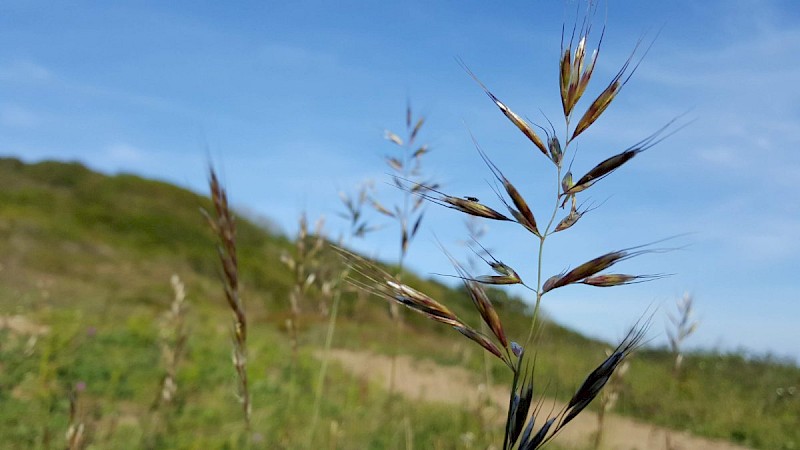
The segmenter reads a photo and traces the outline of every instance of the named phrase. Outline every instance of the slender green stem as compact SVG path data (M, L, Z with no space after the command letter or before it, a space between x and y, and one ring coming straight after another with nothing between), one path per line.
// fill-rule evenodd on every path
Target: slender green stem
M530 329L525 343L524 348L528 348L532 340L534 335L542 298L544 294L542 291L542 268L544 245L546 238L551 234L550 230L554 222L559 207L559 203L561 199L561 181L562 165L567 156L569 147L571 141L569 132L571 116L565 116L565 144L563 149L561 162L557 164L556 185L556 198L553 210L545 230L541 233L538 252L537 267L537 278L536 299L533 313L532 314Z
M347 274L347 269L340 274L336 283L326 336L322 363L317 382L316 392L312 419L307 448L312 448L314 436L318 422L321 404L322 395L324 391L324 383L326 378L328 365L330 358L330 352L335 331L339 305L341 296L341 289L342 283Z
M537 264L537 277L536 300L532 315L531 324L527 338L525 342L524 348L528 347L532 341L538 319L541 301L544 294L542 292L542 266L544 247L545 241L555 220L559 207L561 183L561 167L559 164L556 176L556 181L557 187L555 204L549 220L545 229L541 234L539 244Z

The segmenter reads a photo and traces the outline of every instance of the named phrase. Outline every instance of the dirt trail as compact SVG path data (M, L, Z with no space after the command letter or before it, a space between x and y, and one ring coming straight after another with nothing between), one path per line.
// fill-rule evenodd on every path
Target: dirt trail
M432 402L456 404L474 408L480 398L473 375L464 369L457 367L440 366L430 361L419 361L402 355L397 360L396 390L407 397ZM697 437L684 432L673 431L620 416L610 415L606 417L603 448L609 450L659 450L666 449L667 432L673 449L690 450L747 450L747 448L727 442ZM331 352L332 358L355 375L386 385L391 365L390 357L382 355L338 349ZM597 418L594 412L584 411L565 428L555 440L559 445L570 448L586 448L596 429ZM493 386L488 392L497 407L496 419L502 423L508 402L507 387ZM551 400L545 400L545 408L554 405L554 410L561 408L564 404Z

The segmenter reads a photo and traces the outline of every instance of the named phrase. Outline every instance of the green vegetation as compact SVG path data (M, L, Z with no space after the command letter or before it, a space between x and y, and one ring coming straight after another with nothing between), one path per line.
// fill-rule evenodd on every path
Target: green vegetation
M84 426L84 443L91 448L240 448L248 439L252 448L302 448L306 443L320 363L313 354L324 345L326 322L312 307L304 308L299 318L300 351L295 376L298 401L288 404L291 345L285 326L293 275L280 260L281 252L291 252L294 244L285 236L276 236L240 218L237 223L240 276L249 320L248 354L253 435L245 438L231 357L230 315L221 288L214 237L197 210L213 208L208 199L171 185L130 175L104 176L77 164L46 162L28 165L11 158L0 162L0 309L3 319L19 315L25 322L0 325L0 437L5 448L63 448L70 418L70 393L74 391L79 420ZM800 368L780 361L704 353L686 354L679 379L672 378L673 355L666 350L645 350L634 356L615 411L657 424L766 449L800 448ZM470 410L406 400L354 377L334 364L330 367L313 448L371 448L405 448L404 427L386 424L392 410L408 412L414 448L466 448L464 434L480 426ZM607 344L590 340L550 322L535 352L558 356L537 359L536 376L540 386L548 385L547 395L566 400L589 371L602 361ZM177 394L172 404L159 410L163 423L152 423L164 369L160 362L159 319L172 303L171 275L177 273L187 288L187 350L177 369ZM406 314L402 352L446 365L464 365L480 376L484 363L480 348L445 327L434 327L417 314ZM372 298L360 302L349 292L343 297L333 347L390 354L395 349L385 330L392 328L384 301ZM409 274L402 278L445 304L466 321L477 326L479 319L465 293ZM491 295L509 334L524 335L531 324L524 304L497 291ZM508 372L498 360L492 367L496 382L506 384ZM472 448L487 448L477 433ZM328 264L338 264L331 254L326 256Z

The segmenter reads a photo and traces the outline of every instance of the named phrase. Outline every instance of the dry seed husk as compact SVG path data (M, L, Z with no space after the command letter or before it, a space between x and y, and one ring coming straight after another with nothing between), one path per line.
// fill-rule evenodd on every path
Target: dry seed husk
M638 154L654 146L681 129L683 125L667 134L662 136L662 133L676 121L681 116L678 116L650 135L636 143L622 152L608 158L595 166L568 189L564 191L562 195L573 195L586 189L601 179L605 177L629 161Z
M461 61L459 61L464 69L479 85L500 110L545 156L548 156L547 149L540 137L535 132L531 126L521 117L510 109L493 94L488 89L466 65Z
M476 240L472 239L493 261L489 261L470 246L470 249L496 273L499 275L495 276L489 275L475 277L472 281L476 281L485 284L505 285L512 284L524 284L520 277L514 269L498 260L484 247Z
M617 274L602 274L589 277L581 281L579 283L597 287L611 287L637 283L658 279L664 277L664 275L639 275Z
M642 40L640 40L622 67L614 77L610 83L592 103L579 121L570 139L574 139L593 124L607 108L622 88L629 80L638 67L644 57L644 54L636 65L626 77L625 74Z
M558 429L562 428L582 411L599 393L602 388L603 388L619 365L634 351L640 346L648 328L649 324L645 324L641 329L633 328L607 359L602 362L593 372L589 374L585 380L570 400L565 411L564 418L558 425Z
M510 221L511 219L487 206L475 201L464 199L459 197L443 196L440 201L445 203L445 206L447 206L473 216L482 217L495 220Z
M554 135L548 138L548 146L551 158L551 159L557 166L561 165L563 155L561 146L559 141L557 137Z
M386 129L385 134L385 138L390 141L399 146L403 146L403 140L396 134Z
M619 262L636 256L645 253L659 250L641 250L633 252L629 249L607 253L584 263L562 275L557 275L549 278L545 283L543 287L543 292L547 292L556 288L579 282L600 272L610 267Z
M533 450L538 448L544 441L550 429L556 420L556 417L552 417L546 421L534 437L528 442L523 445L521 445L520 450Z
M473 140L481 157L490 169L495 177L502 183L504 188L517 209L511 208L508 204L507 206L510 212L520 224L537 236L541 236L538 230L535 218L530 208L527 203L519 192L480 148L473 136Z
M354 273L366 279L366 281L358 279L351 275L347 280L352 284L376 295L405 306L431 319L451 326L462 334L502 360L508 367L513 367L510 361L490 339L467 325L445 306L423 293L401 282L374 264L361 257L339 247L334 247L350 265L354 269Z
M471 276L455 258L448 252L442 248L446 255L450 260L467 290L471 298L476 309L485 323L496 337L503 347L507 349L509 345L508 341L498 314L491 301L482 287Z
M497 338L504 348L507 348L509 344L507 339L498 314L492 303L480 285L474 282L466 281L464 282L476 308L486 324Z
M572 48L577 24L573 29L568 46L564 47L564 30L562 26L562 56L560 62L560 87L563 109L565 117L569 117L574 107L582 96L591 78L603 39L605 31L604 27L598 42L597 48L593 51L591 60L584 70L586 47L591 30L591 25L586 18L581 29L578 42L573 55Z
M618 154L608 158L597 165L588 172L582 177L569 189L564 193L568 196L582 191L592 186L592 185L629 161L644 149L629 149Z
M491 208L475 200L471 197L467 198L451 196L443 193L432 187L419 183L415 183L411 189L406 186L401 187L434 203L474 216L503 221L511 221L511 219ZM431 192L438 194L438 198L428 193Z
M573 208L568 215L561 220L557 225L554 230L554 232L559 232L567 229L571 227L582 217L583 213L578 211Z
M509 364L506 358L502 353L500 349L483 334L471 328L464 326L454 328L466 337L482 346L482 347L508 364Z

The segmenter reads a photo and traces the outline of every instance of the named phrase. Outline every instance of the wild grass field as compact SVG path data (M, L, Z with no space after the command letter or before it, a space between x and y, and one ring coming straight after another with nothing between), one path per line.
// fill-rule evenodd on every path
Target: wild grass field
M281 254L299 258L296 240L237 216L238 271L248 319L247 364L251 418L249 429L244 424L236 373L231 362L232 323L221 285L214 235L198 210L214 211L208 198L168 184L123 174L112 176L95 173L77 163L45 162L30 164L8 157L0 161L0 438L1 448L66 448L105 448L347 448L426 449L497 448L502 439L505 410L490 417L461 400L431 401L385 388L385 377L367 377L333 357L320 391L319 381L333 299L320 285L325 273L339 273L344 263L325 243L307 270L319 274L298 299L298 310L293 312L289 301L298 273L281 261ZM760 449L791 449L800 447L800 368L773 358L699 352L686 354L679 377L673 376L674 355L666 349L642 348L631 357L628 371L618 386L618 401L611 414L695 435ZM366 357L369 369L396 353L424 373L453 369L464 370L475 392L488 376L501 389L511 381L507 368L499 359L486 363L481 348L447 327L432 326L424 316L405 314L402 324L402 346L397 346L388 331L395 327L384 300L343 289L331 345L335 355L345 351ZM547 410L551 400L568 401L587 374L605 359L610 344L591 340L547 320L537 348L535 372L537 398ZM467 293L405 272L402 281L437 299L467 323L481 322ZM531 309L519 300L491 290L492 301L509 335L524 335L529 330ZM180 347L175 333L173 275L178 275L186 290L181 312L185 341ZM167 377L174 377L167 400L163 394ZM310 247L317 238L310 231L303 241ZM556 438L550 448L572 448ZM170 359L170 349L179 348L178 357ZM599 401L593 401L588 410L597 411Z

